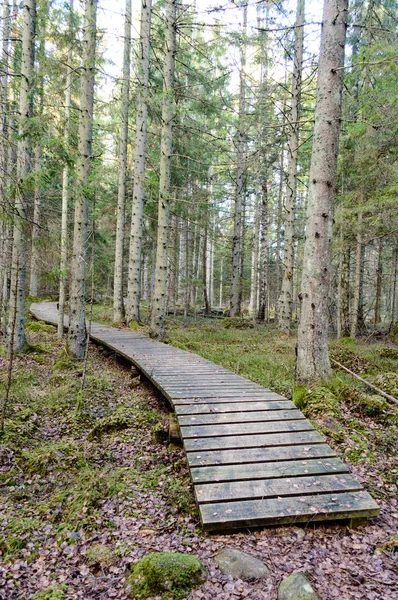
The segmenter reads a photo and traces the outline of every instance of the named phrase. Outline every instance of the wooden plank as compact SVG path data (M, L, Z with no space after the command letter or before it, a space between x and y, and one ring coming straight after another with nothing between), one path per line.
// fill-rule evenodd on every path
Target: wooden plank
M285 446L295 444L308 444L325 442L316 430L311 431L287 432L270 434L223 436L224 437L192 438L184 440L184 445L187 452L195 451L214 450L225 450L266 447L281 445Z
M257 401L286 401L285 398L277 394L270 392L269 393L263 392L255 392L246 396L242 394L238 395L231 393L225 396L221 396L218 394L211 396L204 396L200 395L187 398L174 398L176 405L211 404L238 402L247 402L249 403Z
M304 415L297 409L290 409L292 410L287 410L247 412L232 412L219 414L212 412L214 413L199 415L178 415L179 426L215 424L227 424L249 422L253 422L272 421L305 419Z
M261 411L292 410L296 409L295 405L290 401L273 401L267 402L259 400L261 401L243 402L208 403L200 404L199 403L183 405L176 405L176 413L178 416L189 415L213 414L224 413L245 412L247 413Z
M179 427L184 441L193 438L200 438L230 436L242 436L261 433L268 434L279 432L302 431L314 430L313 426L307 419L301 419L290 421L274 421L250 422L227 424L217 424L207 425L189 426Z
M350 474L345 473L336 475L303 476L265 479L252 481L224 482L194 485L196 499L199 504L252 499L300 496L328 493L336 493L361 490L363 486Z
M288 477L295 477L299 474L307 473L313 475L321 475L335 473L348 473L349 469L340 459L332 457L333 458L327 458L304 460L285 460L277 462L266 462L231 465L225 465L205 467L191 467L191 476L194 484L204 483L253 480L260 479Z
M241 401L248 399L250 401L256 399L283 399L283 397L271 393L267 395L261 390L223 390L223 389L212 391L204 389L204 390L187 391L179 392L167 391L168 395L180 403L184 400L192 401L192 399L209 401L213 398L216 401L220 401L224 398L228 401L233 398L237 398Z
M335 457L336 453L326 444L322 443L322 439L316 443L299 445L266 447L234 450L218 450L197 452L193 451L187 453L187 457L190 468L202 466L233 465L244 465L248 463L256 463L282 461L301 459L305 460L313 458L324 458Z
M353 518L358 518L364 516L376 516L379 512L378 506L368 493L363 491L338 494L329 494L292 498L280 501L276 499L253 500L206 504L200 506L200 516L204 530L220 530L230 528L305 522Z

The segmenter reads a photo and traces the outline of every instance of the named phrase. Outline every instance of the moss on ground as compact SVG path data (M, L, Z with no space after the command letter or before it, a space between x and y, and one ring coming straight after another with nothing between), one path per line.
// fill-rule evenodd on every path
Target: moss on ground
M203 565L196 557L179 553L171 553L166 552L149 554L145 557L134 566L131 574L128 580L130 596L137 600L143 600L152 596L156 596L161 595L162 600L172 599L177 600L185 598L193 588L203 583L205 577Z

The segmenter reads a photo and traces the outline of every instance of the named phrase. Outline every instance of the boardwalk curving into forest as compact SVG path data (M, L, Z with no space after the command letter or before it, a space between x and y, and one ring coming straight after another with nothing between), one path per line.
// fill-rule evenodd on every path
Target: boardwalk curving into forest
M170 402L176 414L189 466L196 499L203 528L207 530L225 530L242 527L350 519L352 525L379 513L378 506L322 437L291 401L199 356L151 339L137 332L92 323L91 336L94 341L111 349L131 362L153 383ZM37 319L56 325L58 316L56 303L36 303L31 306L31 314Z

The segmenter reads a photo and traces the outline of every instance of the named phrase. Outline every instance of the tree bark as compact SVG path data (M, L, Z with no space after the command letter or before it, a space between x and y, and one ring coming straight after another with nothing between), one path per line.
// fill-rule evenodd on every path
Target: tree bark
M290 336L292 323L293 301L294 241L294 225L297 185L297 169L300 125L299 124L300 114L303 48L305 13L305 0L298 0L295 29L295 37L294 60L291 100L290 119L288 125L290 130L287 147L288 155L285 218L285 232L282 287L279 299L278 321L279 329Z
M363 266L362 268L363 258L363 247L362 212L359 212L358 219L356 241L356 252L355 273L354 290L352 314L350 331L350 335L353 339L357 336L361 310L362 280Z
M85 354L86 338L85 305L86 265L88 239L89 179L91 170L92 150L92 124L93 118L94 96L95 55L96 45L96 22L97 0L85 0L84 30L83 43L83 57L81 70L80 113L78 143L78 160L76 171L75 209L73 247L71 266L70 302L69 319L68 342L70 352L76 359L83 359Z
M165 321L166 303L168 254L168 234L170 214L170 191L172 148L172 128L175 115L174 80L176 45L176 12L177 0L167 0L166 10L165 37L165 56L163 78L162 127L161 136L160 175L158 213L158 231L156 261L155 286L151 310L150 335L156 338L163 338L165 333Z
M382 257L383 249L382 238L380 238L378 248L378 258L376 276L376 286L375 303L374 320L374 324L377 325L381 320L381 316L380 312L381 306L382 279L383 272L382 265Z
M124 43L123 62L123 70L121 90L121 115L119 149L118 188L117 219L116 230L114 277L113 306L113 319L115 322L124 320L123 277L123 264L125 228L126 196L127 168L128 135L129 113L130 79L131 41L132 9L131 0L126 0L125 9Z
M133 193L128 272L128 286L126 308L126 319L129 324L140 321L140 276L143 232L143 220L145 197L145 176L148 108L147 104L149 73L151 18L151 12L152 0L141 0L141 14L140 37L137 71L138 82L137 97L136 136L135 144Z
M8 340L10 344L10 332L14 327L13 346L12 351L19 353L25 349L26 341L24 327L25 320L24 315L25 292L27 272L27 252L29 232L29 212L31 201L26 185L26 178L31 169L30 160L30 153L31 141L28 133L29 121L31 117L31 97L33 90L34 46L36 18L36 0L25 0L22 12L22 45L18 135L17 154L17 178L13 235L13 241L8 331Z
M332 375L328 352L328 309L327 304L330 282L331 246L337 173L337 160L341 113L341 97L343 81L344 52L346 36L348 0L325 0L324 6L320 56L319 60L314 132L309 183L309 189L303 271L301 291L301 312L298 333L296 375L296 380L301 383L325 379Z
M261 184L262 189L261 210L261 226L260 249L259 285L258 321L268 322L268 274L269 252L269 241L268 237L269 231L269 216L268 187L267 176Z
M245 127L246 93L246 48L247 26L247 3L243 3L243 18L241 52L240 79L239 110L237 140L237 163L235 187L234 214L234 224L232 250L232 273L231 302L230 315L235 316L241 312L241 277L242 229L242 213L244 190L244 180L246 167L245 160L245 153L246 147L244 125Z
M58 321L57 334L59 339L64 338L64 320L66 296L66 288L68 273L68 216L70 196L70 167L66 161L63 169L62 178L62 198L61 221L60 260L59 299ZM72 95L73 73L72 63L73 59L73 44L72 40L73 28L73 20L74 0L70 0L69 9L69 33L70 37L68 53L68 62L66 78L65 101L65 109L64 140L65 148L69 150L70 140L71 103Z

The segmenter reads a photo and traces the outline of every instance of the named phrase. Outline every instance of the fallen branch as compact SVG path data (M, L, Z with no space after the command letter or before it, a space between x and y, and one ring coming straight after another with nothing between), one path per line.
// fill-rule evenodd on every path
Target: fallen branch
M396 404L398 404L398 400L392 396L380 389L374 385L353 372L334 359L330 359L332 363L334 363L354 377L356 378L371 388L378 392L378 394L384 397L390 401Z

